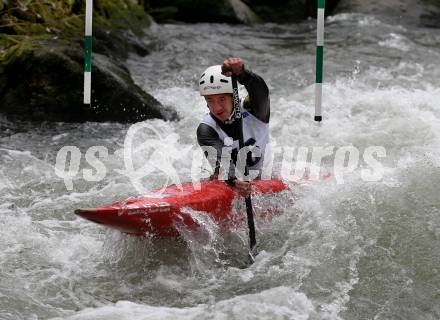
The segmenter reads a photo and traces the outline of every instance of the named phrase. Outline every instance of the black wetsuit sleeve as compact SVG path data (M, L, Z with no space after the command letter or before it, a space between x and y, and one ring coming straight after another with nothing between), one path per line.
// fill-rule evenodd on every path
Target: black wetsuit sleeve
M262 121L269 124L270 114L270 105L269 90L265 82L261 77L254 73L250 71L245 69L243 73L237 78L240 84L244 85L249 94L251 109L249 112Z
M201 147L208 146L213 147L216 151L216 159L210 158L205 152L205 155L213 168L215 168L214 172L218 174L219 170L221 161L222 149L224 145L223 141L219 137L217 133L213 128L206 124L200 123L197 129L197 137L198 143ZM235 167L233 159L231 159L228 175L228 182L235 180Z

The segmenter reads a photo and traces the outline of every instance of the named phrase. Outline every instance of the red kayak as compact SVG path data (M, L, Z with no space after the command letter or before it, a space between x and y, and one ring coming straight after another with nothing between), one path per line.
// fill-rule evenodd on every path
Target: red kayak
M199 183L200 188L195 188L193 183L189 182L179 186L173 185L169 186L164 189L154 191L148 195L116 202L110 205L97 208L85 208L75 210L75 214L93 222L117 229L125 233L135 235L144 235L148 233L158 236L174 236L179 235L175 225L179 223L191 229L197 228L198 224L184 208L188 208L198 211L204 212L217 222L226 225L234 218L231 216L233 200L239 196L226 182L214 180ZM287 189L287 185L281 180L252 180L253 190L253 195L259 195L277 193ZM276 212L269 207L263 214L267 215Z

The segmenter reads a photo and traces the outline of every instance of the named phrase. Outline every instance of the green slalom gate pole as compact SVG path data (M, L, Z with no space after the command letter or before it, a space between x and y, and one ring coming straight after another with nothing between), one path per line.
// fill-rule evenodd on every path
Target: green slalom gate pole
M91 104L91 74L92 52L92 20L93 0L86 0L85 28L84 45L84 104Z
M322 94L323 72L323 60L324 38L324 26L325 0L318 0L317 11L317 34L316 57L316 71L315 94L315 115L314 120L319 122L322 121Z

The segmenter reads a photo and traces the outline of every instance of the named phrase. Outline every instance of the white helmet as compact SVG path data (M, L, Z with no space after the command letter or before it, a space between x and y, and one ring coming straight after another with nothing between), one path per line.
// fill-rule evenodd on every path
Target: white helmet
M232 83L231 78L226 76L222 74L222 69L221 65L215 65L206 69L204 73L200 76L199 87L200 95L203 96L215 94L229 93L233 94Z

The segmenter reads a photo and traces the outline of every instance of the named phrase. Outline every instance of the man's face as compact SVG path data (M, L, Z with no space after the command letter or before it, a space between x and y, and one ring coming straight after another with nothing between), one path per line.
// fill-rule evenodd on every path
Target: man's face
M232 111L233 104L232 101L232 94L215 94L213 95L209 95L204 97L211 112L218 119L224 122L228 119Z

